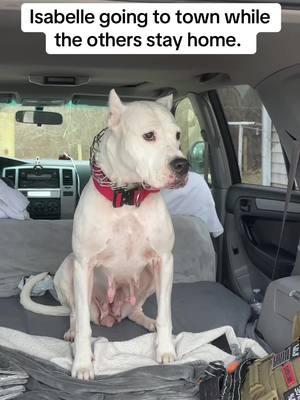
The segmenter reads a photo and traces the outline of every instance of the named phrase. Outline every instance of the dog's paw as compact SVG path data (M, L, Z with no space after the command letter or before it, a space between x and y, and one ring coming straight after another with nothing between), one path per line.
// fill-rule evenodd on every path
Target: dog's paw
M174 362L176 358L176 355L175 350L173 345L169 345L166 349L166 347L158 349L157 348L156 356L157 362L161 364L170 364Z
M75 330L71 329L69 329L64 335L64 339L65 341L74 342L75 338Z
M76 357L75 359L72 368L72 377L75 378L86 381L94 379L95 375L92 360L76 360Z
M157 354L157 361L162 364L170 364L174 362L176 358L175 352L173 353L167 352L169 353Z

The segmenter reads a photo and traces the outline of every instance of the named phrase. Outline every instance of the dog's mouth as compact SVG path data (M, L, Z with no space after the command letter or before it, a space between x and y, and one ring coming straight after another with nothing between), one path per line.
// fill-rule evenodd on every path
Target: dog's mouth
M145 190L151 190L172 189L176 189L181 188L185 186L188 180L188 173L181 175L173 173L168 175L168 180L163 183L162 181L162 184L158 184L158 182L153 182L151 185L149 181L143 180L140 184L141 187Z
M166 188L171 189L176 189L181 188L185 186L188 180L188 175L178 177L176 176L174 181L166 186L168 187Z

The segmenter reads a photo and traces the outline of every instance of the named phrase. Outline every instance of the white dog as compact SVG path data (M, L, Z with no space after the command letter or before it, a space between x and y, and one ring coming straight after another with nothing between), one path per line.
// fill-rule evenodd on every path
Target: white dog
M172 104L172 95L156 101L144 101L134 102L124 105L113 89L109 96L109 109L108 128L95 138L91 153L92 169L92 176L82 193L74 218L72 242L73 252L64 261L55 275L54 282L58 297L62 305L55 307L40 305L30 299L31 287L46 274L41 274L28 280L21 294L21 302L25 308L34 312L52 315L70 315L70 329L65 335L65 340L75 340L75 352L71 376L86 380L92 379L94 375L92 359L90 320L98 324L110 326L126 317L152 331L157 329L157 342L156 351L158 363L172 363L175 358L175 349L172 341L171 294L173 275L173 257L174 233L172 223L159 189L181 187L187 182L188 163L179 149L180 130L170 112ZM143 314L142 307L145 301L156 289L158 312L156 322Z

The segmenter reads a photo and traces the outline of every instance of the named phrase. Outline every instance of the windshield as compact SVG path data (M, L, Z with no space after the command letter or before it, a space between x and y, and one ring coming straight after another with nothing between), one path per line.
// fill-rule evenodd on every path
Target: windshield
M16 112L22 110L29 110L34 111L35 107L27 107L15 104L0 104L0 156L22 159L34 159L38 156L41 159L58 159L63 156L64 152L76 160L89 160L89 149L95 135L104 128L106 127L107 117L107 107L78 105L69 104L56 107L43 107L44 111L58 112L63 116L63 123L60 125L44 125L40 126L16 122L15 117Z

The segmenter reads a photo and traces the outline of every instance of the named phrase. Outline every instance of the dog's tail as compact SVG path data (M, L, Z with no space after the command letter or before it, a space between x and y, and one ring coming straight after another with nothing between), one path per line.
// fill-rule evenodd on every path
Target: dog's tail
M26 282L20 293L20 302L24 308L32 312L45 315L56 316L66 316L70 315L70 309L66 306L62 305L58 306L50 306L37 303L31 300L31 292L34 285L43 279L47 276L47 271L34 276L30 277Z

